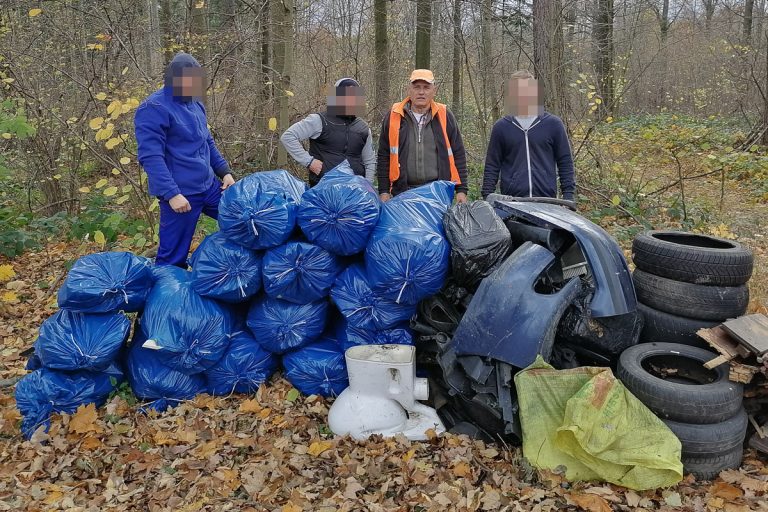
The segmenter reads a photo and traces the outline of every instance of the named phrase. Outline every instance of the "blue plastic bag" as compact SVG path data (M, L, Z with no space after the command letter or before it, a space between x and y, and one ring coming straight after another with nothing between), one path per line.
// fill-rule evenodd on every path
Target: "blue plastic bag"
M323 338L322 340L282 356L286 379L297 389L305 395L320 395L326 397L335 397L348 387L348 377L344 352L335 340L331 338Z
M328 300L323 300L301 305L268 297L259 297L252 305L248 315L247 325L251 332L262 347L273 353L281 354L308 344L319 338L325 327L328 314Z
M341 261L334 255L328 251L316 245L304 242L289 242L284 245L269 250L264 255L262 268L264 287L265 292L271 297L280 299L299 304L313 302L326 297L336 278L343 269Z
M303 193L306 189L306 185L285 170L270 171L254 173L238 181L224 192L218 208L218 222L221 230L229 240L248 248L257 250L275 247L282 244L289 238L295 227L297 210Z
M129 350L127 360L127 374L130 385L135 395L141 399L152 401L146 407L162 412L168 408L178 405L181 401L192 399L198 394L206 392L205 379L202 374L187 375L171 368L161 362L156 351L141 347L145 339L140 331L136 333Z
M302 231L310 241L336 254L343 255L351 255L363 251L378 220L380 208L380 201L378 195L368 180L361 176L354 175L346 160L338 166L324 175L318 184L304 193L298 212L297 222Z
M204 371L218 362L228 346L234 320L232 311L213 300L199 295L194 290L186 272L167 271L165 275L157 280L147 300L145 309L141 319L141 327L146 339L144 346L155 351L158 359L168 366L181 372L190 375Z
M379 220L366 250L366 271L373 291L399 304L415 305L421 300L438 292L443 286L449 267L450 246L444 237L442 218L449 207L452 199L454 184L446 181L438 181L407 191L384 204Z
M123 373L114 365L101 372L80 371L66 372L45 368L41 368L23 377L17 384L15 390L16 405L23 418L21 428L23 434L28 440L40 426L44 424L46 433L50 426L50 417L52 413L60 413L73 414L79 406L94 403L98 407L105 403L109 395L123 379Z
M384 330L372 330L364 329L354 326L341 319L336 326L336 340L344 352L351 347L361 345L371 345L392 344L413 345L413 337L410 328L402 325L398 327Z
M192 272L174 265L153 265L150 269L153 281L154 282L164 279L169 279L172 281L191 283L192 281Z
M208 393L212 395L228 395L234 392L241 393L253 393L257 391L260 385L267 381L277 368L278 362L275 356L261 347L250 333L240 331L234 334L229 347L219 362L205 373L207 384Z
M219 231L205 238L195 251L191 258L193 287L200 295L227 302L243 302L257 293L261 287L261 269L262 259L260 254L226 239L223 233Z
M131 326L130 320L122 313L91 314L60 310L42 324L39 335L34 345L35 354L39 359L39 364L48 368L60 370L81 370L100 371L112 364L127 340Z
M81 257L73 265L58 293L58 303L60 308L85 313L105 313L121 311L134 312L141 310L152 286L151 263L147 258L139 257L127 252L102 252Z
M408 320L416 313L416 305L399 304L392 300L383 297L373 292L367 277L364 265L358 263L347 268L337 279L330 293L333 301L349 323L353 326L369 330L379 330L391 328Z

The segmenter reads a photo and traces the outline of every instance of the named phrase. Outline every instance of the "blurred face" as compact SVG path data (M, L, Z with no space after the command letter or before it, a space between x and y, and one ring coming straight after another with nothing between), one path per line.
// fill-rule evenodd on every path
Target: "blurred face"
M364 88L353 86L337 87L329 86L328 91L327 100L328 110L329 114L340 116L361 116L364 114L366 102Z
M416 110L424 110L430 106L436 95L436 86L425 81L418 80L410 84L408 91L408 95L411 101L412 108Z
M539 82L535 79L513 79L509 81L508 92L505 103L507 113L511 115L539 115L543 108L539 100L541 91Z
M204 94L206 80L205 79L205 71L201 68L182 68L179 75L173 77L173 93L175 97L194 98L201 99Z

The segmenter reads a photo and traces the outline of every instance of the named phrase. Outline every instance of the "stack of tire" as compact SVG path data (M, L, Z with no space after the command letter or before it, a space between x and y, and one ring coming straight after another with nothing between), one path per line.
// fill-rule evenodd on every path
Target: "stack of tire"
M722 470L738 468L741 464L748 419L742 404L743 385L729 381L729 365L725 364L708 371L702 365L716 356L696 333L699 329L713 327L745 313L749 302L748 282L753 271L753 256L750 250L733 241L706 235L672 231L648 231L637 236L633 242L632 258L636 268L633 274L633 281L644 322L639 344L626 350L620 357L617 374L627 388L664 421L680 440L682 447L682 461L686 472L705 480L715 478Z
M644 325L639 342L680 343L708 348L696 334L699 329L716 326L728 319L744 315L749 302L749 291L746 284L752 275L753 256L750 250L733 241L706 235L672 231L648 231L637 236L633 241L632 256L636 269L632 276L639 303L639 309L644 318Z
M707 350L688 345L668 343L645 343L628 348L620 356L616 375L632 393L661 419L680 440L682 447L682 461L685 473L692 474L699 480L710 480L716 478L721 471L741 467L748 417L742 405L743 385L729 381L729 365L723 364L711 370L704 369L703 364L713 358L713 354Z

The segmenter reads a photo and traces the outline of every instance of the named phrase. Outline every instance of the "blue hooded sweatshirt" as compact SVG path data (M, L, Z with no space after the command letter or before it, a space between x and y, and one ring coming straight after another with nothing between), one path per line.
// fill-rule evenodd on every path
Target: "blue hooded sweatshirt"
M173 96L173 76L180 76L182 67L201 67L197 60L189 54L181 52L174 57L166 70L164 87L151 95L138 107L135 116L135 130L138 147L138 159L148 176L150 194L166 201L178 194L191 195L205 192L210 189L216 176L222 178L230 172L228 165L216 147L207 125L205 108L197 98Z
M571 150L566 131L560 118L552 114L545 112L534 120L530 127L526 130L511 116L506 116L495 123L488 146L483 179L482 194L484 198L495 191L497 183L501 180L500 193L518 197L556 197L558 176L563 199L573 200L575 191L575 175Z

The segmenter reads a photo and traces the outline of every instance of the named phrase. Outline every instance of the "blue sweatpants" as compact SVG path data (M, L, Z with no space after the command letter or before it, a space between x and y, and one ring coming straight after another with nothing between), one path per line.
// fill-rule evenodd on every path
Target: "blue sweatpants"
M159 204L160 210L159 245L156 260L156 265L174 265L187 269L187 258L198 220L202 213L214 219L218 218L218 207L222 192L220 188L221 184L218 180L214 180L212 186L208 191L198 194L185 195L191 206L191 211L184 213L175 213L168 202L161 200Z

